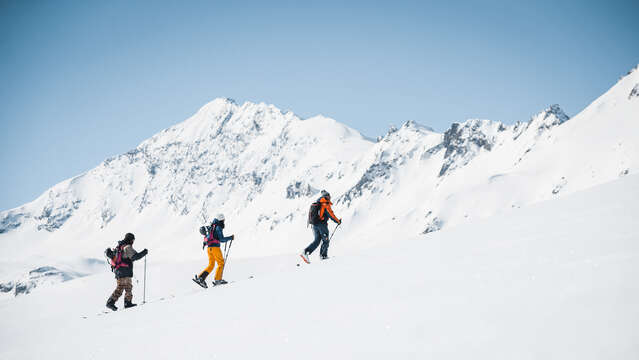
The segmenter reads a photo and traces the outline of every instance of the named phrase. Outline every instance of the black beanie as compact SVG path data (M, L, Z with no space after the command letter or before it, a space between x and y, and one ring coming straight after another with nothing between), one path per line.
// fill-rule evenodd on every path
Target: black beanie
M124 241L127 243L132 243L135 238L134 234L130 233L127 233L124 238Z

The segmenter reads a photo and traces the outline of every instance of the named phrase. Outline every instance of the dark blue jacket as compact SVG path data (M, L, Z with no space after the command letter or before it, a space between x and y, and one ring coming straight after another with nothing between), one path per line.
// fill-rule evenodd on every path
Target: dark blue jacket
M211 225L211 230L208 235L204 239L204 241L208 247L220 247L221 242L226 242L233 239L233 236L224 237L222 228L220 225L220 221L214 219Z

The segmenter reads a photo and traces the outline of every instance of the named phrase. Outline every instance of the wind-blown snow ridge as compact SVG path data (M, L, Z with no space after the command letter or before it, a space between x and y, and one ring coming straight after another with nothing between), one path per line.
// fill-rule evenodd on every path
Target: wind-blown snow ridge
M639 135L637 119L639 103L632 94L639 82L638 71L629 74L570 121L558 105L552 105L527 121L508 126L495 121L474 119L454 124L442 134L410 121L372 143L355 130L322 115L304 119L267 103L238 102L220 97L203 106L192 117L149 138L133 150L109 159L86 173L56 185L31 203L0 213L0 244L13 250L0 253L0 281L11 280L43 265L45 259L58 260L58 251L72 258L92 259L128 231L153 243L154 256L181 259L199 258L196 229L220 211L226 214L231 232L238 234L235 256L259 256L298 251L309 237L305 224L308 206L322 188L333 193L336 213L345 220L340 232L344 251L392 238L396 234L422 234L584 189L637 171ZM19 275L7 270L12 261L11 269L22 269ZM190 246L174 246L177 241Z

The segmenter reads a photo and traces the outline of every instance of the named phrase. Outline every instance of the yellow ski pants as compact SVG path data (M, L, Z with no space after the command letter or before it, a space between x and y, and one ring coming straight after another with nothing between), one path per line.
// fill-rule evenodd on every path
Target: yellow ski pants
M215 266L216 261L218 265L215 275L214 280L221 280L225 263L220 247L208 247L207 250L208 255L209 263L208 267L204 270L210 274L211 274Z

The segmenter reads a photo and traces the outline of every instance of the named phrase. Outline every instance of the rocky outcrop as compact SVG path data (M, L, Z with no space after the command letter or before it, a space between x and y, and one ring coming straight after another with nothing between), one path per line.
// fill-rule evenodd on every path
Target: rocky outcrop
M309 197L319 192L320 191L314 188L310 185L303 181L296 181L293 183L288 185L286 189L286 199L295 199L305 197Z
M381 188L376 186L376 184L383 184L385 180L390 177L393 166L390 162L381 162L379 163L375 163L369 167L357 183L351 189L338 199L337 203L349 206L353 200L363 195L363 192L367 190L374 194Z
M0 234L8 232L21 226L24 220L30 218L30 215L25 213L12 211L7 211L0 219Z
M41 214L34 218L40 222L38 226L38 230L45 230L51 232L59 228L73 215L74 211L78 209L82 201L78 199L76 199L69 202L64 202L57 204L52 201L43 209Z
M493 133L501 131L502 124L484 120L469 120L462 124L458 123L453 123L450 129L445 132L443 142L441 146L445 151L444 157L445 161L440 170L439 177L446 175L450 170L467 165L481 150L491 151L493 147L495 140Z
M27 294L37 287L47 284L53 284L67 281L87 275L75 272L66 272L51 266L42 266L28 272L22 279L0 283L0 293L12 293L13 296L17 296Z

